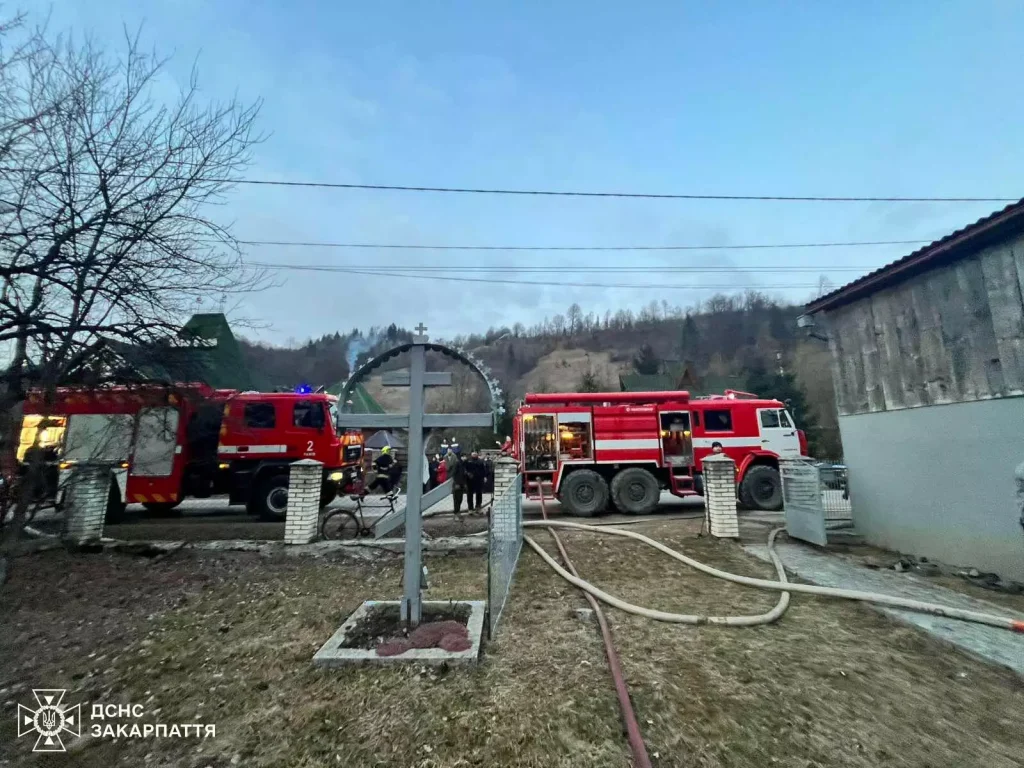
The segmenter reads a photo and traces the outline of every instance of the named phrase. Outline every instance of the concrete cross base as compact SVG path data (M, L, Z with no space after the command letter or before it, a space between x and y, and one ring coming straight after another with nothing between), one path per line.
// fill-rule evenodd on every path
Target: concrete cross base
M395 656L379 656L375 649L343 648L347 636L377 606L399 606L400 601L365 601L344 623L313 657L314 666L329 668L358 664L390 664L415 663L423 665L458 664L463 665L476 663L479 659L482 640L486 601L424 601L422 605L426 614L432 607L447 608L454 606L467 606L471 609L467 625L471 647L464 651L453 652L438 648L412 649Z

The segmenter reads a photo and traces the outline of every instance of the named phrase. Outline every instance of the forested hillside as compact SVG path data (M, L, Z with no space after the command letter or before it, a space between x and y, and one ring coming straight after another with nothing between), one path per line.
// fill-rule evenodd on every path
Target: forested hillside
M821 341L807 337L795 327L800 307L781 304L756 291L737 295L716 295L698 307L684 308L653 302L638 313L625 309L600 316L577 304L528 328L519 323L451 339L452 343L471 350L491 367L513 399L529 391L590 391L619 390L619 376L630 373L655 374L687 370L701 380L722 382L763 395L788 400L818 455L839 457L840 450L827 346ZM243 347L250 366L264 375L270 385L292 387L302 383L330 386L346 378L350 370L377 352L411 338L411 331L394 325L326 335L294 348L278 348L244 342ZM432 391L430 405L436 410L460 410L480 406L484 394L469 377L461 381L453 389ZM366 388L389 410L401 406L402 391L384 391L371 380ZM445 367L445 359L430 362L433 368Z

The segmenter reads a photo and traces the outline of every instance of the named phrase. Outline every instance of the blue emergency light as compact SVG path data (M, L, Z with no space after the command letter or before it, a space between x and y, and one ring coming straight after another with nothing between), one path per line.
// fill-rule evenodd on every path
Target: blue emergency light
M309 394L313 391L311 385L302 384L295 388L295 393L300 394Z

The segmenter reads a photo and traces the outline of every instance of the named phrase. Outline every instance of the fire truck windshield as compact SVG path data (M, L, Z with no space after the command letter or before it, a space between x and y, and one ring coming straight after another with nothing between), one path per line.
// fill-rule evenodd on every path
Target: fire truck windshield
M339 413L335 402L328 402L329 416L330 427L333 432L337 432L337 421Z

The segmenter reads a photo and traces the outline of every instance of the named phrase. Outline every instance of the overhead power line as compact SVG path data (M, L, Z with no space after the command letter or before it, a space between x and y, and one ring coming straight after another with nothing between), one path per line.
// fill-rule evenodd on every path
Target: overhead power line
M408 264L402 265L350 264L295 265L278 262L271 263L248 261L250 265L271 268L309 270L362 270L369 269L380 272L407 271L437 273L451 272L456 273L468 272L483 273L560 273L564 274L581 273L613 274L618 273L689 273L694 274L709 273L749 273L753 274L790 273L817 273L838 271L849 272L868 272L880 266L812 266L788 265L767 267L723 265L719 266L677 266L673 265L613 266L544 266L507 264L503 265L427 265Z
M532 189L452 187L342 183L334 182L295 181L244 178L240 179L212 179L207 181L218 183L355 190L393 191L516 196L549 196L595 198L671 199L678 200L759 201L802 202L982 202L999 203L1016 202L1019 198L999 197L979 197L879 196L769 195L659 193L646 193L611 191L544 190Z
M430 193L475 194L514 196L547 196L593 198L615 198L689 200L750 201L811 202L969 202L1005 203L1018 202L1019 198L991 196L872 196L729 194L649 193L614 191L547 190L534 189L368 184L316 181L295 181L259 178L225 178L203 178L202 182L208 184L239 184L259 186L297 187L348 190L392 191ZM179 181L195 181L189 177L170 174L158 175L127 174L107 172L108 176L125 178ZM100 176L99 171L75 170L79 175ZM33 173L33 169L17 169Z
M678 284L656 283L637 284L580 282L574 281L535 281L504 278L487 278L441 275L422 275L356 268L310 265L279 264L262 262L247 262L250 266L293 271L302 271L383 277L467 283L555 287L614 288L663 290L728 290L747 289L765 291L791 289L804 289L817 288L820 283L802 283L759 285L730 283L720 284Z
M239 244L260 247L288 247L377 250L435 250L458 251L527 251L534 252L549 251L588 252L721 250L797 249L905 245L917 245L932 242L931 239L906 240L785 243L759 243L755 244L717 245L684 244L676 245L628 245L586 246L458 245L434 245L314 241L262 240L238 240Z

